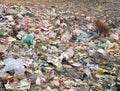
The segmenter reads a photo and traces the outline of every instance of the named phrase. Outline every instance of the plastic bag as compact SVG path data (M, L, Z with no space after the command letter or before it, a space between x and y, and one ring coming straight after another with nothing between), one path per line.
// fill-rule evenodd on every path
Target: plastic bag
M23 62L21 58L16 59L10 58L8 58L4 60L5 66L2 70L2 72L11 71L9 70L14 70L15 72L15 74L19 75L23 75L24 73L24 67Z
M4 34L4 32L2 31L0 31L0 36L3 36Z
M22 39L21 42L26 43L30 43L30 44L34 45L33 38L35 37L31 35L27 35L27 37Z
M86 68L84 71L84 72L89 78L91 75L90 69Z
M72 58L74 54L74 50L71 48L68 49L64 52L63 52L59 58L60 59L62 60L64 58L67 60L71 58L71 56Z

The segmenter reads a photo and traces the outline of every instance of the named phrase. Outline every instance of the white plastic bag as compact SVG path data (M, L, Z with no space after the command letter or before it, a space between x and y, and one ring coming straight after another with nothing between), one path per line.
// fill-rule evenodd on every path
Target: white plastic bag
M64 52L63 52L59 58L62 60L64 58L67 60L71 58L71 56L72 58L74 54L74 50L71 48L68 49Z
M10 58L8 58L4 60L5 66L2 70L2 72L11 71L9 70L14 70L15 72L15 74L19 75L23 75L24 73L24 67L23 62L21 58L16 59Z

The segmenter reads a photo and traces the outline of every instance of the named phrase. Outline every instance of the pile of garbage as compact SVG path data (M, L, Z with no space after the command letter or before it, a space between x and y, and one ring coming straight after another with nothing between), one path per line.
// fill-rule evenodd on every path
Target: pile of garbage
M120 27L112 28L111 27L110 36L108 37L99 36L94 30L95 26L94 25L94 16L87 16L82 12L78 12L79 10L71 9L72 5L68 7L70 9L66 10L58 7L51 6L53 7L43 7L39 8L20 5L0 5L0 84L1 88L8 90L24 90L22 91L31 90L36 91L40 90L45 91L116 91L120 91L120 49ZM85 24L81 26L81 22Z

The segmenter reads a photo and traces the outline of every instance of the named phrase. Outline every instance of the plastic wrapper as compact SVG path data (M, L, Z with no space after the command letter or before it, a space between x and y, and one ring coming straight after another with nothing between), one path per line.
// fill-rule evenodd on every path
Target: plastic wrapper
M72 36L72 35L68 33L70 32L67 33L66 31L66 33L62 35L61 40L66 42L70 40Z

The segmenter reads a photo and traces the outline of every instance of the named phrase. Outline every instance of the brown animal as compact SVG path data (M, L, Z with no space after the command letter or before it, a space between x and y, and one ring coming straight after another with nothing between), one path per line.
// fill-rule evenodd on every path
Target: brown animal
M95 22L96 27L96 31L101 37L102 33L105 37L108 36L109 36L110 30L111 29L109 25L105 23L102 19L97 19Z

